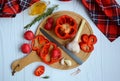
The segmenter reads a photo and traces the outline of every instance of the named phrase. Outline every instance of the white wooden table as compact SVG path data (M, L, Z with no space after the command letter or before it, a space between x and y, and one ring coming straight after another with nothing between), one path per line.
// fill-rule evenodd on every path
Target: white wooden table
M79 14L85 18L90 24L93 30L95 35L97 36L98 40L97 44L95 45L95 49L92 53L88 59L83 65L70 70L62 70L54 69L41 62L37 62L29 65L19 72L17 72L13 77L11 74L11 63L15 60L24 57L25 55L21 53L20 48L19 50L20 45L29 41L24 40L23 37L23 32L25 31L23 27L30 22L35 18L28 15L28 9L23 12L19 14L14 18L0 18L0 81L120 81L120 38L117 39L113 42L112 43L108 41L106 37L102 34L91 20L82 4L81 4L80 0L73 0L70 2L61 2L57 0L50 0L51 2L50 6L51 5L55 4L59 4L59 8L54 12L58 11L65 10L73 11ZM51 77L48 79L43 79L39 77L34 76L33 72L36 67L41 64L44 65L46 67L46 71L45 72L42 76L43 76L47 75ZM78 67L79 69L80 67L81 71L78 75L73 76L70 74L77 70ZM40 22L38 22L30 28L34 33L37 28L37 27ZM115 0L119 3L120 3L120 0ZM49 0L45 0L47 1Z

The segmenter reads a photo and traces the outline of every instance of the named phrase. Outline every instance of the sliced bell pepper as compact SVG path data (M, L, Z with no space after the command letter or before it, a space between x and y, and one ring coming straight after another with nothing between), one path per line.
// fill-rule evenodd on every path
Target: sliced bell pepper
M41 76L45 71L45 67L41 65L37 67L34 72L35 76Z
M97 37L96 36L92 34L88 35L89 34L83 34L81 38L81 42L79 43L81 50L85 51L83 52L88 52L88 53L93 51L94 49L94 45L97 41Z
M48 64L52 64L59 61L61 57L61 53L60 49L56 46L56 44L49 41L43 36L41 35L36 36L32 41L32 45L31 43L32 47L32 50L37 52L38 55L44 63ZM39 45L35 45L35 42L39 43L37 44ZM59 56L54 54L57 54L58 52ZM53 53L53 50L57 50L55 51ZM49 61L48 59L49 57Z
M95 35L91 34L89 37L89 39L88 43L91 44L95 44L97 41L97 39Z
M44 45L43 48L41 49L41 51L39 55L42 61L45 62L46 64L52 64L59 61L61 57L61 52L60 49L57 48L57 47L55 43L50 42ZM57 57L53 57L53 52L50 51L53 51L54 49L58 49L59 51L60 56L58 57L58 56ZM49 60L47 58L49 56ZM52 50L51 50L52 47ZM50 52L51 52L51 53Z
M33 51L37 51L41 48L39 47L43 47L41 46L44 45L44 44L50 42L46 39L45 38L45 37L41 35L37 35L32 41L31 46ZM35 46L35 41L38 41L36 42L40 45L39 46Z
M86 34L83 34L81 38L82 41L86 43L88 42L89 38L90 37Z
M88 53L93 51L94 50L94 46L92 45L86 44L88 43L80 42L80 46L81 50L85 51L83 52L88 52Z
M77 22L71 17L67 15L62 15L64 16L60 16L56 21L55 33L59 38L64 39L68 39L74 37L77 31Z

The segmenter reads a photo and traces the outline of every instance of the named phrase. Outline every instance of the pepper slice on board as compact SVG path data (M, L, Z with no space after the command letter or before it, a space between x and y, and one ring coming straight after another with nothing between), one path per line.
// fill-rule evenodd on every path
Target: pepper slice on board
M80 42L80 46L81 50L85 51L83 52L88 52L88 53L93 51L94 50L94 46L92 45L86 44L88 43Z
M61 53L60 49L56 46L57 45L51 42L50 42L46 44L42 47L42 48L39 54L40 57L43 62L47 64L52 64L59 61L61 57ZM54 50L56 49L56 54L58 53L59 55L60 56L56 55L57 56L53 55L55 56L52 55L55 54L53 51ZM48 58L49 56L49 60Z
M45 37L41 35L37 35L32 41L31 46L33 51L37 51L40 50L40 49L44 44L50 42L46 39L45 38ZM39 46L35 46L35 42L39 43Z
M85 51L83 52L88 52L88 53L93 51L94 49L94 45L97 41L97 37L96 36L92 34L88 35L87 34L83 34L81 38L81 42L79 43L81 50Z
M62 15L64 16L60 16L56 21L55 33L59 38L64 39L68 39L74 37L77 31L77 22L71 17L67 15Z
M97 39L95 35L91 34L89 37L89 39L88 43L91 44L95 44L97 41Z

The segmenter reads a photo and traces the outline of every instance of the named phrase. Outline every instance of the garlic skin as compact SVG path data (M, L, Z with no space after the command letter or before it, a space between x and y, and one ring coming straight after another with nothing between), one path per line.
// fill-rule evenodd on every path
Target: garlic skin
M68 66L72 66L72 62L69 60L64 60L64 61Z

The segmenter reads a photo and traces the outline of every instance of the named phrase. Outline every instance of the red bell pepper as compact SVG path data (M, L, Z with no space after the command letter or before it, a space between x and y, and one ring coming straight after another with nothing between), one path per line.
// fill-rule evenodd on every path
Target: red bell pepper
M40 57L43 62L47 64L52 64L59 61L61 58L61 51L56 45L56 44L49 41L43 36L41 35L39 35L35 37L32 41L32 50L37 52L37 53ZM39 46L38 44L36 47L35 42L38 42ZM49 61L48 59L49 57Z
M39 66L35 69L34 74L37 76L41 76L45 71L45 67L41 65L42 66Z
M94 45L97 41L97 40L96 36L92 34L88 35L87 34L83 34L81 38L81 42L79 43L81 50L85 51L83 52L88 52L88 53L93 51L94 49Z
M62 15L64 16L60 16L56 21L55 33L59 38L64 39L68 39L74 37L77 31L77 22L71 17L67 15Z
M47 64L52 64L59 61L61 58L61 53L60 49L57 48L56 44L55 44L51 42L50 42L46 44L45 44L41 50L40 54L39 55L42 61L46 63ZM47 58L49 55L49 60L47 60ZM52 51L51 49L52 47ZM56 48L56 52L55 50ZM55 54L56 54L56 55L55 56Z
M33 51L38 51L44 44L50 42L46 39L45 38L45 37L41 35L39 35L35 37L32 41L31 46ZM36 42L40 45L39 46L35 46L35 42Z

